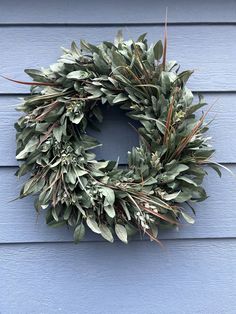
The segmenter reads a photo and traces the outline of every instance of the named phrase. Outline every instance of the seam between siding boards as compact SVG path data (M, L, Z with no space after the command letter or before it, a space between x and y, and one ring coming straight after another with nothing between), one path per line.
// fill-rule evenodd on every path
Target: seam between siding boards
M207 237L199 238L201 237L189 238L161 238L160 236L159 240L164 242L177 241L202 241L200 242L206 241L204 240L210 241L231 240L236 240L236 237ZM28 245L57 244L74 244L73 240L63 241L51 241L45 240L47 241L43 241L27 242L29 241L21 242L0 242L0 248L1 246L14 245ZM100 239L102 240L84 240L79 243L78 246L82 244L93 243L104 243L108 244L109 243L105 240ZM150 242L150 240L148 239L138 240L140 239L133 239L128 243L137 242L141 242L139 243L146 242ZM115 239L115 243L120 243L120 241ZM156 245L158 244L152 243ZM164 248L165 250L165 245Z
M127 22L123 23L122 22L118 23L101 23L97 22L99 23L0 23L0 27L76 27L74 26L83 27L110 27L123 26L121 27L128 26L164 26L164 22L144 22L140 23L136 22L136 23L131 22L131 23ZM231 26L236 25L236 22L228 21L230 22L168 22L169 27L170 26L207 26L205 25L214 26Z

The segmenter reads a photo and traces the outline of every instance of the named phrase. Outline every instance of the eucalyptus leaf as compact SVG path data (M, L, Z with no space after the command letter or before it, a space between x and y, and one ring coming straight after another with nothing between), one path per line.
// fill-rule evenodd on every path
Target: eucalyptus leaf
M104 209L107 214L110 218L114 218L116 215L115 209L114 209L113 205L104 205Z
M115 231L118 238L123 242L127 244L128 242L127 233L126 229L123 225L119 224L116 224L115 227Z
M53 134L58 142L61 142L61 140L63 132L63 128L61 127L57 127L53 129Z
M85 228L83 223L81 223L75 228L74 233L74 239L75 243L79 243L84 237L85 233Z
M113 241L114 243L114 239L112 234L110 230L107 225L103 224L100 224L99 226L101 233L102 237L108 241L112 243Z
M81 80L87 79L90 75L88 72L81 70L77 70L79 71L74 71L69 73L67 76L68 79Z
M191 224L194 224L195 220L190 216L184 212L182 210L181 213L183 217L186 221L187 222Z
M160 60L162 56L163 52L163 48L162 41L160 40L154 45L153 50L154 52L154 56L156 60Z
M114 192L111 188L103 186L101 187L100 188L101 193L105 196L105 198L109 205L113 205L115 200L115 196Z
M86 222L89 228L94 232L100 234L101 232L99 227L97 223L94 218L90 217L89 216L86 220Z

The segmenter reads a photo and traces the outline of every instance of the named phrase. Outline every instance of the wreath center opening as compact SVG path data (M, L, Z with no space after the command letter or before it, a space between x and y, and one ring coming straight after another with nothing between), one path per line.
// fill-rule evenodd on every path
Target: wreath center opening
M100 123L96 123L96 127L100 130L96 130L88 126L87 134L96 138L102 145L102 146L96 148L92 151L96 154L96 160L119 160L119 164L123 165L128 163L127 162L128 157L126 152L130 151L134 147L139 145L139 137L135 129L139 127L140 123L130 118L126 115L126 111L122 109L118 106L110 106L106 104L99 104L102 114L104 120Z

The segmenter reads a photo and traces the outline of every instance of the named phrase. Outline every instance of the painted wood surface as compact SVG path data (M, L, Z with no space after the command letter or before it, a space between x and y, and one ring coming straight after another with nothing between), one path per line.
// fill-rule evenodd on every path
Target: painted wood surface
M236 162L236 140L235 133L236 123L235 119L236 113L236 93L227 94L225 93L204 93L206 102L210 105L215 104L207 116L206 121L211 122L208 135L212 137L211 143L215 147L216 151L213 159L218 162L231 163ZM89 133L97 138L104 145L96 149L97 159L109 159L116 160L119 156L119 161L122 165L127 162L127 151L138 143L137 135L129 123L133 125L138 126L133 121L128 119L123 111L117 107L111 107L103 106L104 120L102 124L97 124L100 128L100 132L90 130ZM0 96L0 145L1 149L0 160L0 166L16 166L15 153L15 133L14 124L20 113L15 110L17 105L21 101L15 96ZM207 110L207 106L202 110Z
M196 1L182 0L164 0L160 1L154 0L149 0L145 2L142 0L134 0L130 1L124 0L115 1L107 0L93 0L89 1L63 0L49 0L45 1L29 0L23 0L19 6L19 1L15 0L10 0L6 1L1 1L0 6L1 15L0 18L0 23L5 24L38 24L55 24L59 23L66 24L106 24L155 23L160 23L164 20L166 8L168 7L168 19L169 23L202 23L206 22L219 23L232 23L236 22L235 0L230 0L224 1L218 0L210 1L200 0Z
M47 244L7 245L1 246L0 275L0 312L4 314L8 313L27 314L39 313L98 314L158 314L180 313L185 314L235 314L236 302L236 292L234 288L236 284L235 262L236 256L236 239L220 240L186 240L164 241L164 250L151 242L134 242L128 246L123 244L117 243L112 246L106 243L83 243L77 246L70 244Z
M236 78L235 47L236 29L235 25L172 25L168 27L169 31L168 60L177 60L181 65L181 70L190 69L194 69L195 73L191 79L189 85L193 90L202 91L236 91ZM78 41L82 38L92 43L97 44L104 40L112 40L120 27L115 26L103 27L92 26L68 26L70 27L60 25L51 27L39 26L10 26L1 28L0 37L0 42L1 60L4 60L1 66L1 74L15 78L24 80L29 79L22 71L26 68L32 68L46 67L55 62L61 53L60 46L69 47L73 40ZM148 32L148 38L151 42L155 42L163 37L163 26L129 26L123 27L124 33L126 38L136 38L143 33ZM28 92L28 87L23 85L16 85L1 78L0 81L0 93L19 93Z
M71 231L66 229L52 229L45 225L43 214L36 220L32 198L9 202L17 196L20 186L14 174L17 164L14 158L15 145L13 124L19 114L13 110L19 96L28 93L28 89L6 81L1 78L0 83L0 314L49 314L53 313L74 314L80 313L101 314L143 313L148 314L234 314L236 310L236 274L235 270L236 248L236 190L236 179L226 172L221 180L211 169L204 183L210 198L196 206L197 215L195 225L184 224L179 230L160 231L165 250L146 240L134 239L128 246L117 242L112 245L89 233L80 245L71 244ZM168 5L169 35L168 59L175 59L181 63L182 69L193 68L196 72L188 85L195 91L203 91L209 104L220 97L207 119L215 117L209 135L214 137L213 145L217 150L214 159L223 162L236 174L236 145L235 141L236 99L236 64L235 60L236 16L236 0L202 0L197 1L179 0L116 1L100 0L83 1L71 0L25 1L9 0L0 2L0 50L1 66L0 73L17 79L29 79L23 72L24 68L47 66L60 56L60 46L68 47L71 41L83 38L94 43L107 39L112 40L118 29L122 28L126 37L136 37L141 33L147 32L151 42L163 37L163 22L166 9ZM105 145L98 153L98 158L114 159L120 154L120 162L126 163L126 151L137 142L137 138L119 110L112 110L107 114L98 137Z

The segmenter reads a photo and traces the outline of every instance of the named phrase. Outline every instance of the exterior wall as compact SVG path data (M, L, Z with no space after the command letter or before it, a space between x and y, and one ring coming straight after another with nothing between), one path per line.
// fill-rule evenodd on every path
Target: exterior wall
M205 184L211 198L197 206L197 217L195 226L184 225L181 230L162 233L164 249L147 241L134 240L127 246L118 242L112 245L91 234L78 246L71 243L71 232L66 229L51 229L44 224L44 217L40 217L37 223L32 198L11 202L19 193L19 184L14 176L17 164L15 160L15 135L13 125L19 114L14 109L18 97L28 94L27 87L11 83L1 79L0 84L0 314L62 313L69 314L85 313L120 314L145 313L228 314L236 312L236 274L235 270L236 250L236 189L235 178L226 172L220 180L211 170ZM189 86L196 92L202 91L210 105L216 98L220 98L209 115L209 119L215 116L210 133L214 138L214 146L218 149L214 159L225 164L236 173L236 135L235 131L236 105L236 64L235 60L236 42L236 0L219 1L201 0L196 1L180 0L115 1L103 0L78 1L74 0L26 1L9 0L0 2L0 46L1 74L23 80L27 79L22 69L50 65L60 54L60 46L69 46L71 41L83 38L94 43L104 40L111 40L119 29L123 29L125 36L136 38L140 33L148 32L148 40L154 41L163 37L163 22L166 6L169 11L169 38L168 59L176 59L185 68L192 68L196 70ZM117 110L110 110L109 118L105 119L100 139L104 142L104 149L97 152L100 158L116 158L118 154L122 163L126 163L126 152L136 141L135 134L126 126L124 117ZM114 125L122 131L115 133Z

